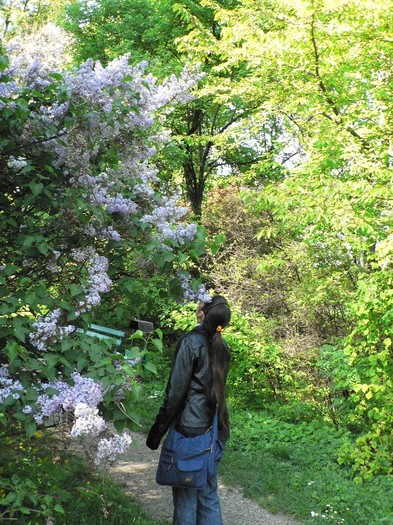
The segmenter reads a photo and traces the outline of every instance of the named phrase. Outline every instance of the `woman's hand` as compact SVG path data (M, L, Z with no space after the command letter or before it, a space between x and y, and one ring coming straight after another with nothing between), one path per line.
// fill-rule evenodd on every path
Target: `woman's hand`
M160 439L159 439L150 431L148 436L146 440L146 445L149 449L154 450L158 449L158 448L160 444Z

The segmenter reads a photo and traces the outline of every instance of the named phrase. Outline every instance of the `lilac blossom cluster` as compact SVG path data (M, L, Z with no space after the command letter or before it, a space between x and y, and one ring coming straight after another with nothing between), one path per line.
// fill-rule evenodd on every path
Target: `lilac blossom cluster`
M97 406L103 399L103 385L90 378L84 377L76 372L72 374L73 385L58 380L32 385L38 395L37 399L34 404L26 404L21 411L26 415L30 414L38 424L42 424L44 420L60 412L73 413L74 419L70 434L73 439L82 439L82 443L88 448L96 450L88 450L89 455L93 455L95 465L101 465L105 463L115 461L117 455L125 452L132 441L129 434L115 435L110 438L100 438L100 434L107 431L107 425L104 419L100 416ZM23 398L25 389L21 382L10 377L9 369L5 366L0 366L0 405L8 401L10 397L15 401Z
M40 107L36 112L36 119L45 125L58 128L58 134L41 145L56 156L55 164L69 174L70 183L81 189L87 202L100 209L85 226L86 235L91 239L120 241L123 235L122 231L110 225L101 211L105 210L110 216L116 214L126 219L141 213L141 224L148 224L157 232L156 236L161 242L171 239L183 244L186 239L193 239L197 227L177 223L186 213L185 209L177 205L177 198L160 199L152 185L158 181L156 169L151 167L149 159L155 152L155 148L146 145L145 140L133 132L136 128L143 130L152 127L155 111L169 104L192 99L191 91L203 75L186 67L178 79L175 75L161 83L150 75L146 75L147 62L132 67L129 63L128 55L116 59L104 67L99 63L88 60L76 70L63 73L63 79L70 98L66 101ZM50 70L58 68L61 63L59 57L65 50L57 44L62 40L56 32L56 28L48 26L41 34L33 54L31 42L14 42L10 51L10 66L7 72L11 78L22 79L24 85L30 85L40 78L42 84L34 84L35 89L44 89ZM97 176L95 164L98 153L107 143L116 144L120 162ZM90 108L70 126L64 127L63 122L73 108ZM21 134L21 140L29 141L34 131L35 122L28 122ZM46 60L48 43L56 52L53 60ZM124 220L124 231L129 235L130 225ZM0 83L0 87L9 92L9 87Z
M113 362L114 366L117 370L121 371L124 364L131 366L129 367L133 367L139 364L142 360L143 359L139 356L133 358L125 356L120 359L122 360L117 360Z
M106 429L106 424L103 418L98 413L98 409L92 407L85 403L78 403L74 409L75 421L71 431L71 437L75 438L85 436L97 437L102 432Z
M40 316L32 326L37 330L30 334L30 341L39 351L45 351L48 347L50 345L62 340L64 336L69 334L75 331L75 327L71 325L63 326L61 324L62 311L59 309L55 309L46 316Z
M14 400L18 400L23 392L24 388L21 382L17 380L13 380L10 376L8 367L4 366L0 366L0 404L4 403L10 396Z
M77 406L81 404L93 409L103 400L103 384L95 381L91 378L81 376L77 371L71 375L72 385L60 380L55 380L48 382L39 382L32 386L37 393L37 398L35 402L24 406L23 413L32 415L38 424L42 424L44 419L52 416L59 411L74 411ZM0 366L0 404L4 403L10 396L15 400L22 400L26 390L20 381L11 377L8 366ZM82 417L82 413L77 417Z
M74 261L80 263L85 263L87 267L87 281L85 287L85 298L79 302L78 308L74 313L78 316L85 312L89 311L101 302L101 294L109 291L113 283L107 274L109 264L107 258L99 255L95 252L93 248L89 247L85 249L75 249L71 251L71 256ZM46 351L50 345L60 341L66 336L74 332L76 328L72 325L63 326L61 325L63 314L60 309L56 309L44 316L40 316L36 322L31 326L36 330L29 335L31 343L40 351ZM52 272L57 270L57 262L60 256L60 252L54 251L50 263L50 268ZM53 256L56 262L56 266L54 266Z
M112 283L111 279L108 277L107 273L109 265L108 258L95 254L89 259L88 278L86 289L86 297L83 306L80 303L81 311L86 311L90 310L101 302L101 294L109 291L111 287Z
M48 270L52 273L58 273L59 271L58 261L62 253L56 250L53 250L51 254L50 256L49 254L49 259L47 262L46 266Z
M171 103L190 100L192 90L203 75L186 67L178 79L174 76L160 83L150 75L146 75L147 62L132 67L129 63L128 55L116 59L104 67L98 62L87 61L76 70L62 73L69 96L67 101L39 107L35 114L36 121L51 128L58 127L58 134L41 145L56 156L55 164L69 174L70 182L83 190L85 198L92 205L105 210L111 215L118 214L123 217L132 217L139 212L138 200L144 201L144 207L152 209L156 220L159 213L171 213L170 224L174 223L173 214L179 214L179 206L170 206L165 202L160 203L152 184L157 183L157 171L151 167L148 160L155 152L155 148L146 145L145 140L133 132L136 128L143 130L152 127L155 111ZM67 42L56 33L56 28L47 26L41 33L34 47L30 41L13 43L10 49L10 66L7 72L11 80L0 85L0 89L10 94L11 84L17 89L18 81L27 86L33 84L35 89L44 89L48 82L53 82L48 71L58 69L62 61L59 57L64 54L64 47L59 46L59 42ZM105 175L96 173L96 159L100 150L115 142L120 160L117 167L113 166ZM122 236L120 231L94 223L100 214L94 214L93 223L85 225L88 236L105 239L120 240ZM71 126L64 127L63 123L73 107L88 108ZM33 122L27 122L20 139L29 142L37 124ZM124 194L124 189L133 192L134 196ZM50 43L51 54L46 53ZM54 58L50 60L53 49ZM126 232L130 230L125 223ZM160 237L165 238L163 231ZM154 213L156 207L160 210Z
M96 238L110 240L117 242L121 241L122 237L118 231L114 229L113 225L104 225L100 224L95 226L91 223L86 228L86 234L92 238Z
M126 432L121 435L116 435L110 438L104 438L99 441L97 447L97 453L94 462L97 465L102 465L106 463L113 463L116 459L118 455L126 452L132 441L132 437Z
M174 226L165 223L157 225L157 237L160 241L164 242L168 240L172 240L176 242L180 245L183 245L187 241L194 241L197 231L197 226L194 224L182 224Z
M77 178L77 183L90 192L85 194L86 200L96 206L106 209L109 214L119 213L123 217L134 215L138 212L138 206L132 199L126 198L123 194L118 192L113 195L109 193L111 189L115 187L114 183L106 173L101 173L100 175L95 177L85 174Z
M193 301L201 301L207 303L211 302L211 297L203 284L199 284L195 291L191 284L191 278L184 274L179 272L178 275L179 280L180 280L184 298L188 301L192 302Z
M7 105L7 102L1 100L2 98L6 100L7 100L11 99L12 95L17 92L18 88L18 83L13 81L10 81L6 82L0 83L0 110L1 109Z
M76 372L71 375L74 384L70 385L64 381L56 380L46 383L39 384L39 391L43 393L38 397L34 411L34 418L39 425L44 421L44 418L50 417L59 411L64 411L68 412L73 411L78 404L85 404L93 409L102 401L104 392L102 383L94 381L92 378L85 377ZM46 393L49 388L50 393L54 390L57 394L50 394Z
M15 158L14 156L10 156L7 163L8 167L16 171L19 171L27 165L27 160L23 157L19 157Z
M172 240L178 242L181 246L187 241L194 241L197 231L197 226L194 224L184 224L178 222L188 213L188 208L177 205L178 198L174 196L171 197L166 197L162 200L161 205L152 210L152 212L143 216L141 220L156 228L156 236L160 241L164 242L168 240Z
M177 206L178 198L171 196L173 197L164 197L161 202L159 206L152 210L150 214L146 214L142 217L142 221L149 223L156 226L160 224L164 224L171 223L177 221L181 219L187 214L188 210L186 207Z
M47 24L38 31L33 33L11 39L7 44L7 49L12 59L7 74L18 79L19 84L31 86L34 89L41 89L51 84L54 80L48 76L48 72L65 67L70 61L65 52L66 47L71 43L70 38L64 30L52 24Z

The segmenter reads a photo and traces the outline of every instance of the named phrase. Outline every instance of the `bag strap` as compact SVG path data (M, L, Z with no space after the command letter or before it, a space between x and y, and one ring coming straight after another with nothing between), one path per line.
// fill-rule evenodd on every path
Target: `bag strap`
M212 431L212 442L213 444L217 441L218 437L218 403L216 406L215 414L213 420L211 429Z

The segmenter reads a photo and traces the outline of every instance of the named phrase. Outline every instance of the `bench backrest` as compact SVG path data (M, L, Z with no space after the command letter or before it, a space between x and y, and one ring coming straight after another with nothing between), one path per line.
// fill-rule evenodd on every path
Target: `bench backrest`
M91 337L96 337L102 339L106 339L110 338L115 340L117 346L120 346L125 336L125 332L123 331L110 328L95 324L91 324L88 330L84 331L80 329L77 331Z

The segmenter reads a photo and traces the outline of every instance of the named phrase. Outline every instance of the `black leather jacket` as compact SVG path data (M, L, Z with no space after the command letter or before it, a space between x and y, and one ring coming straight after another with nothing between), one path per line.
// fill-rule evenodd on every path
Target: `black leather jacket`
M202 327L198 326L181 339L176 349L175 358L170 377L167 385L163 404L160 409L155 421L150 430L146 443L149 448L156 449L172 422L176 421L177 429L186 435L194 435L203 433L210 427L214 416L215 408L209 401L209 395L212 384L212 374L209 350L209 342L208 337ZM224 442L229 436L229 428L220 428L219 436ZM225 410L225 419L227 420L226 408Z

